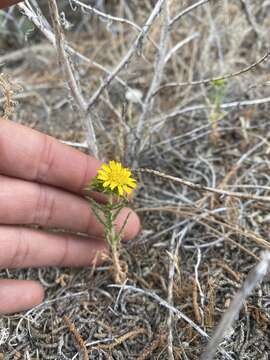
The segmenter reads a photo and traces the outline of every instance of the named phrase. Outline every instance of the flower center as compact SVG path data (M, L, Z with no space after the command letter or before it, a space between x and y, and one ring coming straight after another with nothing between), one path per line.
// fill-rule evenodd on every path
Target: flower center
M120 170L114 170L110 175L110 180L114 182L122 185L125 184L127 179L126 178L125 174Z

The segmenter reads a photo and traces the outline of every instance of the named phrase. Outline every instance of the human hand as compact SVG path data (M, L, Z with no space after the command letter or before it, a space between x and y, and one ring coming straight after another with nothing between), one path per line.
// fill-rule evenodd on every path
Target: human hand
M93 213L88 201L83 198L84 188L91 178L96 175L96 170L102 165L99 161L59 142L53 138L21 125L5 120L0 119L0 268L18 268L48 266L89 266L95 260L97 252L106 251L107 247L103 237L103 229ZM43 288L38 282L2 279L0 283L0 314L6 314L25 310L34 306L41 302L44 296ZM134 237L138 233L140 225L138 216L132 211L124 231L124 238L129 239ZM66 230L61 235L46 231L31 229L21 225L33 225L35 224L47 228L57 228ZM116 228L120 229L130 210L124 208L119 215L116 224ZM74 235L75 231L85 235Z
M13 5L23 0L1 0L0 7L0 9L2 9L9 6Z

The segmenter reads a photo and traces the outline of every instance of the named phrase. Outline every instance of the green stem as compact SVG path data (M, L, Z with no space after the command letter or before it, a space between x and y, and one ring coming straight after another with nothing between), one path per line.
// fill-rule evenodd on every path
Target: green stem
M108 199L109 208L108 211L108 223L109 227L108 232L109 239L108 239L111 246L115 248L116 238L116 236L114 224L114 216L111 208L113 204L113 195L111 194L109 194Z

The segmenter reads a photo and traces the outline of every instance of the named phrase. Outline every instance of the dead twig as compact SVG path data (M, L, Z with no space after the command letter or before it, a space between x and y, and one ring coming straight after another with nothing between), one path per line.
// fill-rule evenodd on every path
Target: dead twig
M165 0L158 0L153 10L149 16L146 22L142 28L142 30L137 37L133 44L125 55L120 62L111 73L103 82L100 86L92 96L88 104L88 110L94 105L101 95L111 82L122 69L127 66L129 62L137 50L139 48L142 46L142 42L149 32L152 25L156 18L159 14Z
M89 359L88 350L87 350L85 342L78 331L75 326L69 319L66 315L64 315L63 320L66 325L71 333L73 334L77 343L83 354L83 360L87 360Z
M151 111L154 105L153 93L159 85L162 79L164 69L166 62L166 56L167 52L168 40L170 35L169 28L170 15L169 14L169 1L165 0L162 5L162 17L163 21L161 30L159 46L159 50L156 56L156 64L153 77L151 83L147 92L143 106L143 110L141 115L138 121L136 132L136 139L132 151L132 155L134 158L135 153L140 152L143 148L147 137L149 133L148 129L150 125L149 121L146 125L146 119L148 115Z
M4 74L0 74L0 89L3 93L4 97L4 111L3 118L8 119L13 113L15 109L16 102L14 100L14 90L16 90L20 89L20 87L13 84L8 76Z
M184 209L186 210L179 209L179 207L168 207L163 206L159 207L149 207L135 210L138 212L147 211L156 211L163 212L161 211L176 213L183 216L188 217L192 217L193 221L199 223L208 228L215 234L223 238L231 243L256 260L260 260L256 255L239 243L231 238L230 236L223 233L217 230L216 227L210 226L206 221L206 219L214 223L230 229L233 233L244 236L249 239L256 242L260 246L266 249L270 249L270 245L269 242L255 234L254 234L239 227L232 226L229 224L220 220L215 219L210 211L203 209L204 212L196 214L197 208L190 208L190 210Z
M167 309L172 311L178 318L182 319L186 322L196 331L203 337L208 339L209 337L207 333L187 316L181 311L173 306L172 306L166 301L160 297L155 293L151 291L146 291L142 289L138 288L134 287L136 286L124 285L120 286L120 285L113 284L108 286L111 288L119 288L146 296L156 301L161 306L166 308ZM223 349L219 348L220 352L226 356L226 358L232 360L231 356Z
M87 110L87 104L82 95L79 85L76 80L74 74L71 63L66 54L65 49L65 41L63 32L61 27L60 18L57 5L56 0L48 0L50 15L52 20L55 33L55 44L57 49L59 60L67 80L70 91L74 100L77 105L80 114L82 119L84 119L85 125L87 130L88 140L88 145L91 152L95 157L98 157L97 141L93 124L93 120L90 111Z
M241 289L236 294L227 311L222 318L214 333L205 353L201 357L202 360L213 360L215 352L219 344L225 335L226 331L233 325L233 323L245 301L257 285L259 283L262 281L269 271L270 261L270 252L268 251L262 253L261 260L257 266L249 273Z
M135 337L142 334L147 334L147 330L144 328L138 328L127 333L114 339L114 342L110 344L100 344L97 346L95 346L95 349L110 350L114 349L115 347L120 345L127 340Z
M28 19L32 21L35 25L44 35L51 44L55 46L56 41L55 36L52 31L48 28L44 26L40 19L40 15L36 14L33 8L29 8L23 3L19 3L18 6L28 18ZM65 49L68 53L68 54L73 56L78 60L88 64L90 66L96 68L109 75L113 74L107 68L77 51L65 41ZM132 90L125 81L118 76L114 76L114 79L120 83L124 87Z
M194 105L186 107L182 107L176 108L170 112L157 117L153 118L149 120L153 125L153 129L152 132L157 129L160 125L165 123L165 122L178 116L181 115L196 111L201 111L212 108L207 105L203 104L196 104L198 105ZM246 106L250 106L263 104L268 103L270 102L270 96L265 98L254 99L248 100L237 101L226 103L222 103L220 106L221 109L228 109L236 107L236 108L240 108ZM168 141L167 139L159 143L155 144L155 146L164 144L164 143Z
M240 282L241 278L239 274L240 273L237 273L232 269L231 268L228 264L224 263L225 262L218 261L217 264L219 266L229 274L238 282Z
M103 12L92 6L88 4L82 3L81 1L77 0L70 0L74 3L79 6L86 11L87 9L89 12L89 14L93 14L109 22L117 22L122 24L126 24L132 27L138 31L139 32L143 31L142 30L137 24L127 19L122 18L114 16L111 15Z
M209 2L211 0L201 0L193 4L185 9L179 13L173 18L171 20L169 26L171 27L185 15L191 12L196 8Z
M262 63L263 62L267 60L270 55L270 51L267 51L262 57L255 62L248 66L236 72L235 72L228 74L223 75L216 77L194 81L178 83L174 82L175 83L168 83L161 86L154 92L153 96L154 96L160 91L165 89L184 86L205 85L216 81L225 80L244 74L252 70Z
M144 348L141 354L141 355L138 356L137 360L145 360L149 358L157 348L164 344L166 340L166 335L162 334L160 335L158 335L156 339L154 339L150 345Z
M194 311L195 318L197 322L197 323L201 324L202 320L200 312L200 309L198 303L197 283L197 282L195 278L194 277L193 281L192 302Z
M179 184L187 186L191 188L200 192L203 191L211 192L219 195L223 197L226 196L237 197L235 198L254 200L264 202L270 202L270 197L266 196L262 196L244 193L227 191L216 188L213 188L196 184L178 177L176 177L154 170L145 168L141 168L139 169L134 169L133 171L139 172L143 173L143 172L155 175L165 179L167 179Z

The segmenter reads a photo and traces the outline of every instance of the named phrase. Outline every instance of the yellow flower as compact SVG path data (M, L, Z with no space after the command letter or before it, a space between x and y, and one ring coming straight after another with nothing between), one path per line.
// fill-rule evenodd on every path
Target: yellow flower
M109 161L109 165L103 164L100 170L98 170L97 180L101 182L104 189L109 190L116 193L120 196L124 196L126 194L130 194L137 186L136 180L132 178L132 174L129 168L124 168L119 162L113 161Z

